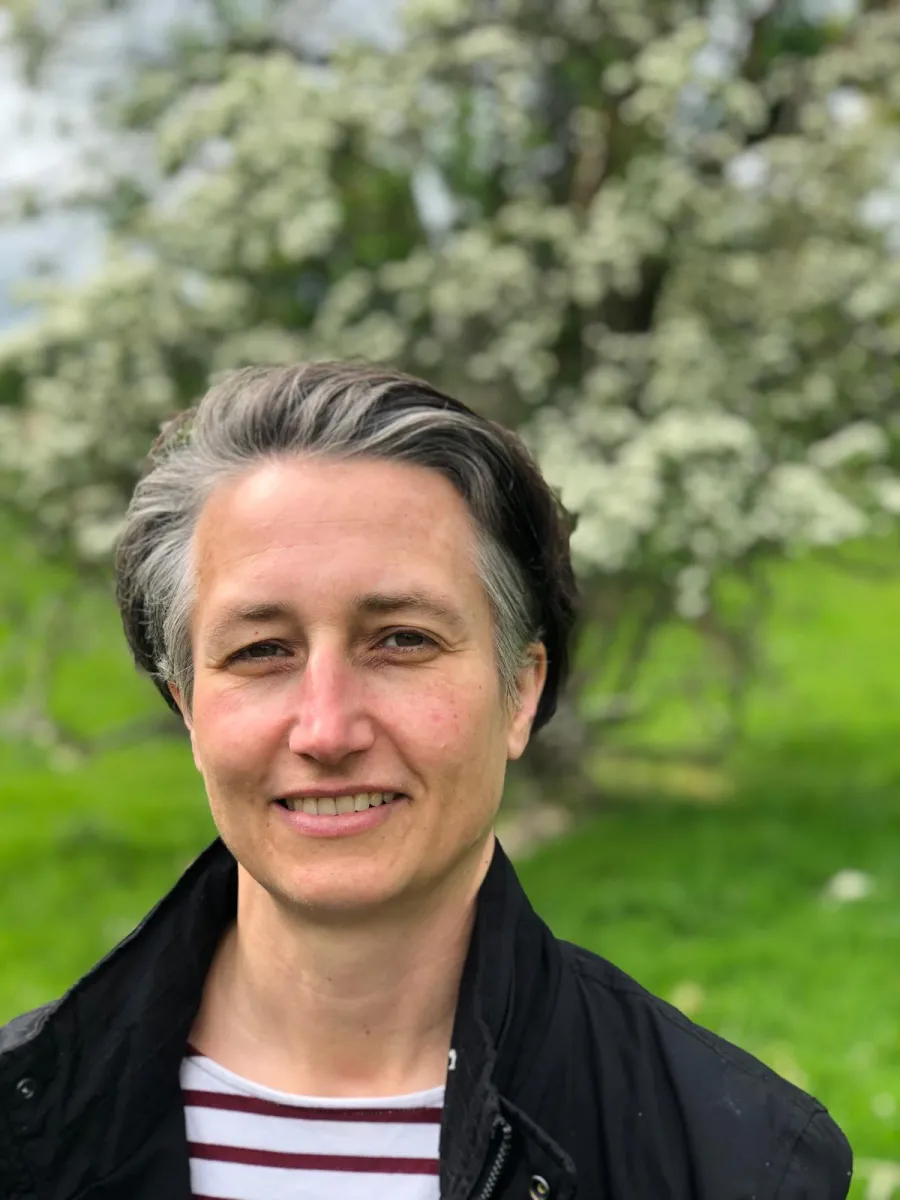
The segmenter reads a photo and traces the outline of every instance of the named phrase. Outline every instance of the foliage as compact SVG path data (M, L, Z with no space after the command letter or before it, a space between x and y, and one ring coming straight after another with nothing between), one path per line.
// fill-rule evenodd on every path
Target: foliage
M547 730L550 755L578 762L605 726L635 714L630 697L661 628L681 619L717 646L735 715L753 657L766 558L895 530L900 507L900 419L895 399L900 331L900 266L875 203L889 191L900 83L900 10L873 3L842 23L812 24L794 4L718 6L673 2L415 0L406 7L404 36L391 44L336 47L324 63L283 20L291 6L214 5L218 23L178 37L108 104L110 124L153 145L153 169L141 176L100 175L80 201L104 208L111 220L107 259L98 274L77 288L42 288L40 318L0 345L0 470L8 494L46 546L78 563L106 561L139 463L160 423L199 394L210 375L249 362L352 355L394 362L434 379L520 431L579 520L573 541L586 591L584 675L595 697Z

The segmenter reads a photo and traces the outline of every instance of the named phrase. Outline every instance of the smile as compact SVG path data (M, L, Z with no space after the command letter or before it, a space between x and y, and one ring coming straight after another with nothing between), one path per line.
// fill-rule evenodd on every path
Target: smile
M309 797L279 798L276 802L281 806L291 811L300 812L313 816L330 816L360 812L389 803L403 796L400 792L376 792L374 793L361 793L336 797Z

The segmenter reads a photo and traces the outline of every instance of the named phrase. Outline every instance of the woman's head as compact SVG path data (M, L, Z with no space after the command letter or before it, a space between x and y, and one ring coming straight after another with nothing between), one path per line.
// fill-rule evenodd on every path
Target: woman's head
M217 828L249 878L245 885L309 913L366 912L389 904L422 903L430 891L475 872L489 848L507 762L523 753L532 730L550 718L565 676L575 597L563 512L517 439L424 383L381 369L325 363L290 369L252 370L233 375L164 432L130 506L117 558L118 593L125 629L136 659L184 716Z

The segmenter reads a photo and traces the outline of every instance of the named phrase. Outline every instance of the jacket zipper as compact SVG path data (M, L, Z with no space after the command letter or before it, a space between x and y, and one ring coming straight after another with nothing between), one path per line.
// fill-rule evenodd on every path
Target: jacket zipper
M512 1144L512 1128L502 1117L497 1116L493 1127L500 1130L500 1144L493 1162L482 1187L476 1200L491 1200L509 1157Z

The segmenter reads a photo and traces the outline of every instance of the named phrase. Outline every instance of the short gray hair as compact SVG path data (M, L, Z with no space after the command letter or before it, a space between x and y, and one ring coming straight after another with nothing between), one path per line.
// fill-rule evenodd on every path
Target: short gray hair
M171 707L175 705L168 684L176 683L190 710L194 676L190 630L194 590L192 551L195 527L204 504L218 486L274 459L295 455L396 460L425 467L445 475L465 501L476 525L475 565L492 607L497 666L508 702L516 702L518 677L532 642L546 639L539 582L533 568L510 543L510 502L524 471L532 492L538 479L560 522L562 512L521 443L509 432L423 382L395 371L370 365L330 362L288 367L257 367L235 372L208 391L196 408L179 415L164 428L130 502L116 556L116 592L126 634L138 665L147 670ZM564 579L575 601L566 534ZM533 513L519 513L535 534L543 523ZM550 709L540 714L546 721L555 707L555 688Z

